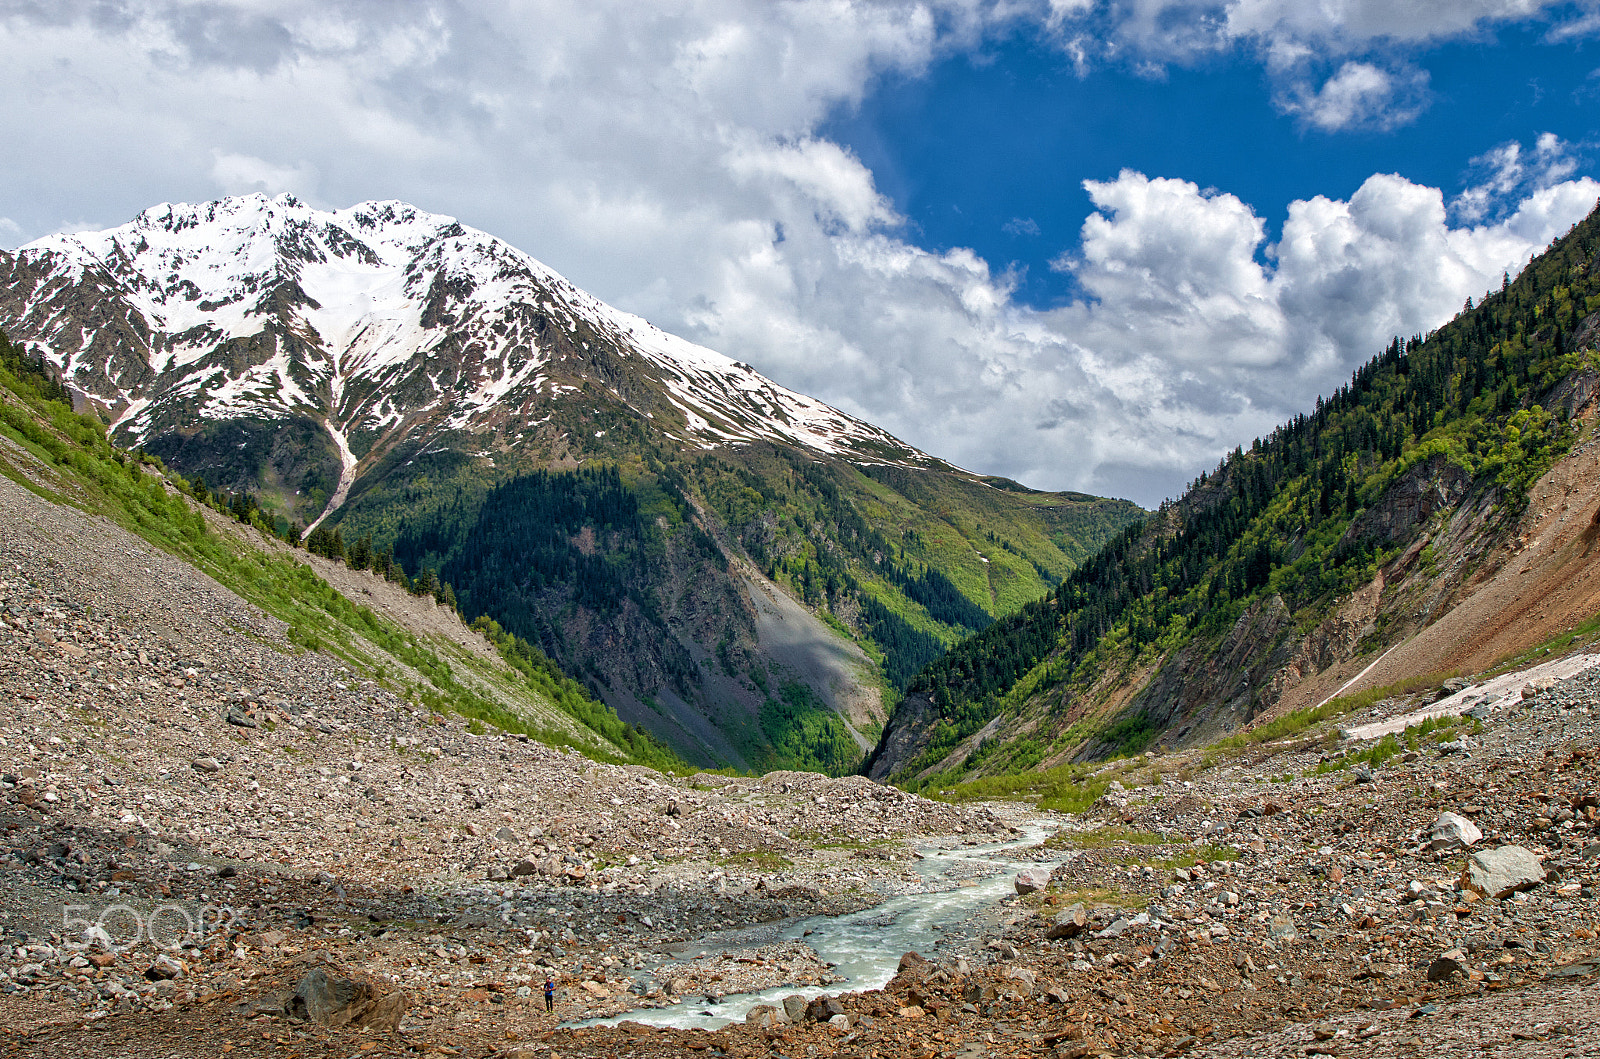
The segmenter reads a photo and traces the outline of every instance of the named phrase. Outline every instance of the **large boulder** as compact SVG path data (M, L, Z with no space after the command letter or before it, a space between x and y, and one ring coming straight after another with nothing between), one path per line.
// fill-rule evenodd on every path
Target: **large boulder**
M1044 866L1033 866L1024 869L1015 876L1014 885L1017 894L1022 895L1036 892L1044 889L1049 885L1051 878L1051 870Z
M291 995L284 1000L283 1010L286 1015L330 1028L355 1026L390 1032L397 1031L401 1017L408 1006L408 999L403 992L386 988L367 978L346 977L317 966L306 972Z
M1012 966L1005 969L1004 976L1011 989L1025 997L1032 996L1037 986L1038 978L1036 972L1028 968Z
M184 977L185 971L184 965L167 954L159 954L145 971L143 976L148 980L154 982L177 979Z
M749 1024L764 1029L776 1029L788 1024L790 1020L784 1012L773 1005L755 1005L747 1014L745 1021Z
M1519 891L1530 889L1544 880L1545 872L1538 857L1530 851L1520 846L1508 845L1475 853L1470 857L1461 877L1460 885L1485 897L1502 898Z
M904 974L918 975L925 973L931 969L931 961L916 951L907 951L901 957L897 966L897 973Z
M1075 938L1087 928L1087 915L1082 903L1076 903L1056 914L1046 933L1047 939L1054 940Z
M1455 813L1446 811L1440 814L1431 827L1429 833L1429 848L1434 849L1464 849L1473 846L1483 838L1482 833L1479 828L1466 818Z
M1470 973L1467 957L1461 949L1453 949L1444 953L1431 962L1425 974L1429 982L1443 982L1457 977L1466 978Z
M806 1017L813 1021L820 1022L827 1022L835 1016L845 1014L842 1004L835 997L824 995L812 1000L808 1005L806 1011Z

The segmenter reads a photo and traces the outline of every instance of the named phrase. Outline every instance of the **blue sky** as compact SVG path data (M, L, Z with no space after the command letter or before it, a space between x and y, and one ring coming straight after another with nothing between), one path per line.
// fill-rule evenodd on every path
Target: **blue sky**
M53 232L115 226L156 203L287 191L321 208L398 198L493 233L544 261L596 295L845 409L959 465L1043 488L1071 488L1158 504L1229 451L1311 405L1396 335L1434 329L1587 213L1599 198L1600 0L650 0L0 0L0 245L15 246Z
M1281 219L1290 202L1320 194L1346 200L1373 172L1392 172L1455 196L1483 176L1470 161L1507 142L1531 143L1549 131L1573 146L1578 174L1594 174L1595 116L1600 109L1600 52L1588 38L1547 41L1548 21L1490 27L1470 38L1404 50L1405 60L1429 75L1425 104L1416 118L1395 127L1318 128L1274 105L1274 86L1254 56L1237 50L1144 74L1118 62L1081 70L1052 42L1022 28L969 53L946 56L923 75L886 75L863 102L831 115L821 132L853 150L929 249L970 246L992 264L1026 269L1018 300L1040 309L1078 295L1072 274L1049 268L1093 208L1082 181L1112 179L1123 168L1184 179L1236 194L1264 217Z

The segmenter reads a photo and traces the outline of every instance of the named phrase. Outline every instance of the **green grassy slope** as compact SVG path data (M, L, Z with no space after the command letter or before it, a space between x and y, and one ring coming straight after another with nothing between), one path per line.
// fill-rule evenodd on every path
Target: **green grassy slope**
M702 455L691 468L693 486L765 574L813 607L827 611L883 652L891 684L902 688L912 673L946 646L1037 597L1065 577L1074 566L1142 512L1132 503L1079 495L1012 490L952 472L825 462L794 451L749 449Z
M51 500L105 516L159 548L184 559L287 625L288 650L316 650L336 655L358 673L408 693L416 702L556 745L573 747L598 760L640 763L674 771L687 768L674 754L620 721L610 709L592 699L540 653L488 622L479 625L506 662L499 666L443 637L420 635L344 597L276 538L260 511L241 505L232 511L202 488L166 472L157 458L125 452L110 443L98 419L73 413L62 388L38 362L24 356L0 335L0 431L38 460L26 467L13 456L0 454L0 473ZM227 522L225 514L243 517L244 526Z

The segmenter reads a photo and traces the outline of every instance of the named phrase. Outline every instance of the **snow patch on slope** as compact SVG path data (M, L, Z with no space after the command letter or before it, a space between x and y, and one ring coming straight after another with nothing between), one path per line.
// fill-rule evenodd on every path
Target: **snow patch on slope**
M355 478L355 472L358 462L348 444L348 440L343 432L329 421L325 426L340 455L341 461L341 470L340 479L334 493L322 513L305 530L306 535L316 528L344 503Z

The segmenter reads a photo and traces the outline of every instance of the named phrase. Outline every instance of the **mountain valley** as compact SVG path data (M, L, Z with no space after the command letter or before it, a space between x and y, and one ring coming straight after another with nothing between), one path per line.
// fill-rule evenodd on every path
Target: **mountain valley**
M1439 332L1394 344L1340 391L1144 519L1130 504L1035 491L940 464L851 419L655 337L512 256L469 286L447 268L413 275L365 240L286 225L263 250L254 218L218 259L162 248L146 270L132 229L98 244L117 272L75 271L39 250L6 257L0 378L0 1036L5 1054L140 1057L862 1057L866 1059L1589 1054L1600 1049L1592 992L1600 974L1600 595L1590 569L1600 512L1598 214ZM543 284L544 330L510 294L442 379L402 323L364 329L337 315L314 266L334 252L397 271L394 298L458 323L493 284ZM372 203L339 215L356 232L386 227L444 259L478 235ZM135 224L192 236L202 216L164 207ZM249 260L226 302L199 281ZM267 321L243 339L217 322L231 314ZM216 211L305 209L261 198Z

